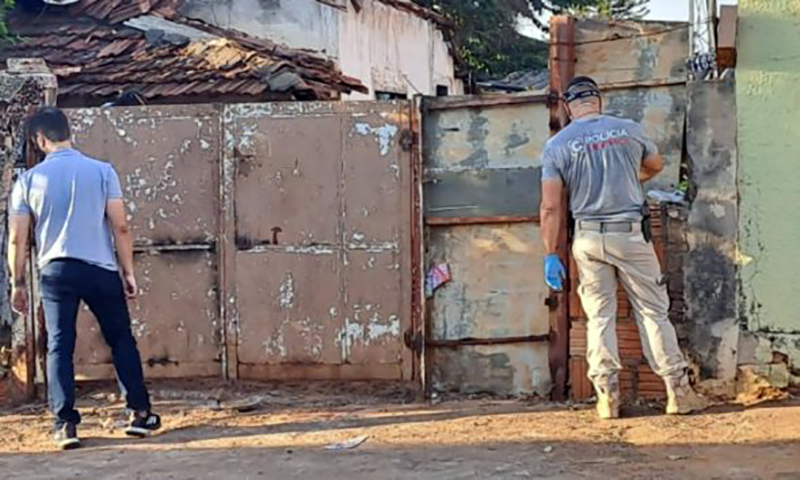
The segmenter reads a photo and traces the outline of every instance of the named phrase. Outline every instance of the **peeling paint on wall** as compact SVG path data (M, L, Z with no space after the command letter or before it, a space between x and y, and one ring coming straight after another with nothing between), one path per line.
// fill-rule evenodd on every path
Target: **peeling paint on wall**
M284 278L284 281L281 283L279 297L280 305L282 309L287 310L294 307L295 293L294 279L291 273L287 273Z
M382 156L386 156L390 153L392 141L397 134L399 130L397 126L392 124L388 124L378 127L374 127L366 123L356 123L354 128L355 132L362 136L374 136L380 148L380 153Z
M382 317L378 310L380 310L380 305L353 305L353 318L345 318L345 325L338 337L338 343L342 349L343 358L348 359L354 345L368 346L387 339L398 339L400 335L400 316L391 313L388 317Z
M738 106L739 147L738 178L739 205L738 246L735 259L739 270L738 316L742 329L738 346L738 363L757 372L770 372L766 379L774 385L785 387L787 383L800 386L800 261L797 252L796 240L800 235L800 223L794 220L792 209L800 200L796 163L788 160L796 157L796 145L798 112L786 105L794 105L800 97L796 88L800 75L796 52L800 42L797 32L797 24L800 19L800 0L739 0L738 61L736 76L736 91ZM784 372L776 378L773 372Z

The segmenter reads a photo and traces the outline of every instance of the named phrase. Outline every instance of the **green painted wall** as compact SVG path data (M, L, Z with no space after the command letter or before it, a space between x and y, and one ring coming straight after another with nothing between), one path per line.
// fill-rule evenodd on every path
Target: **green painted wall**
M747 319L750 329L766 331L800 332L800 0L739 0L739 61L737 69L737 91L739 134L739 188L740 202L739 255L741 282L740 314Z

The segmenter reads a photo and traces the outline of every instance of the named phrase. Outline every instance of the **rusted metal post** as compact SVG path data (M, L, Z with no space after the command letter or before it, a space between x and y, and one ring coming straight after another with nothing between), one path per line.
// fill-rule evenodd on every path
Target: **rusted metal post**
M550 85L551 98L550 113L550 125L551 135L555 134L567 125L569 120L566 110L562 101L563 93L570 80L574 77L576 60L575 51L575 19L567 16L555 16L550 21L551 40L549 61L551 74ZM569 358L569 287L560 292L552 294L549 303L551 307L551 329L549 359L551 374L554 384L552 396L555 401L565 400L567 396L567 377ZM565 207L562 217L562 229L559 235L558 252L564 265L569 265L567 229L567 212ZM565 284L569 286L569 278Z
M220 130L222 153L219 167L220 209L217 257L219 264L219 303L223 337L222 366L222 374L224 379L233 380L239 379L238 362L239 324L236 273L236 228L235 205L235 185L238 157L234 142L235 134L235 125L230 119L228 107L223 106L220 115L221 121Z
M412 192L411 196L412 206L411 230L412 314L412 326L406 343L410 344L412 339L418 335L425 335L425 326L427 322L425 311L424 278L424 225L422 196L423 192L422 179L422 96L415 96L410 104L412 141L411 152L411 184ZM429 370L423 359L422 352L417 349L413 351L413 368L412 379L420 385L421 391L425 392L429 381L425 374Z
M4 247L0 251L5 252L8 194L11 188L15 165L25 151L28 155L24 162L30 167L34 162L31 149L23 149L23 131L25 118L38 108L47 105L55 105L57 96L57 80L41 59L8 59L8 69L0 74L0 158L3 162L0 174L0 237ZM36 380L44 380L43 362L37 362L37 355L41 361L43 351L37 352L37 337L43 338L44 328L37 316L41 309L35 306L37 299L32 289L29 293L32 300L30 312L22 318L13 319L7 297L0 304L0 323L12 322L12 372L10 398L0 398L0 404L13 403L32 399L36 393ZM3 254L0 278L0 288L5 296L9 289L5 258Z

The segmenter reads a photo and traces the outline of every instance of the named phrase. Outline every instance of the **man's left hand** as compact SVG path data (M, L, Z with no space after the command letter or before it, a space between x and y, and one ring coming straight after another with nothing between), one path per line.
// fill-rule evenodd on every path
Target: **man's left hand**
M545 255L545 281L549 288L557 292L564 290L564 281L566 278L566 271L558 255L555 254Z
M15 286L12 290L12 307L13 311L21 315L28 313L28 299L27 292L24 286L19 287Z

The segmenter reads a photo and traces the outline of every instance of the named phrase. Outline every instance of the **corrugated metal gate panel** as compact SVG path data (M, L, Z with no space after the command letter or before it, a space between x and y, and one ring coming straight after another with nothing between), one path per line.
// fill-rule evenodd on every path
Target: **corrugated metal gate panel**
M238 166L234 176L236 233L235 288L236 320L238 324L238 370L242 376L411 379L411 353L403 346L403 333L411 327L410 245L411 241L411 153L400 141L410 135L410 103L338 103L249 105L225 107L227 150Z

